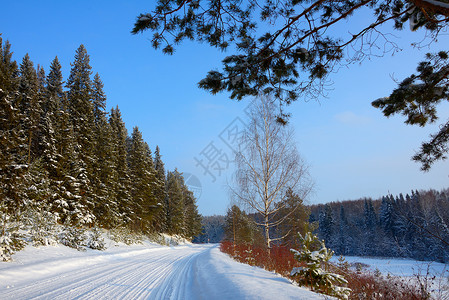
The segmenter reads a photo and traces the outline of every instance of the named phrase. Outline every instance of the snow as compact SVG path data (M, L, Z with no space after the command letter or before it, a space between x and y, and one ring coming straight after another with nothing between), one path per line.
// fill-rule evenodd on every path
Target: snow
M354 257L346 256L345 261L355 268L355 263L362 263L362 271L369 271L373 273L377 270L381 272L385 279L389 276L399 278L403 283L413 285L419 288L424 285L431 296L431 299L449 299L449 269L446 264L429 261L419 261L411 259L397 258L381 258L359 257ZM338 257L334 256L330 261L334 263L338 263Z
M61 245L35 248L30 246L13 255L14 262L0 264L0 299L71 299L75 298L90 299L120 298L125 299L300 299L329 299L329 298L291 284L288 280L265 270L236 262L225 254L221 253L216 244L200 245L187 244L174 247L162 246L146 242L142 244L129 246L107 241L107 251L88 250L84 253Z
M151 20L151 16L148 14L144 15L143 15L139 17L139 21L147 21Z
M418 14L416 13L414 13L410 16L409 21L409 26L411 31L415 31L417 30L416 26L418 23L419 19L418 18Z
M365 257L345 256L345 261L352 265L359 263L366 265L369 265L365 268L372 272L374 272L377 268L383 275L388 275L404 277L413 277L417 275L426 275L428 269L429 271L429 275L440 277L447 277L449 274L449 269L446 264L429 261L419 261L411 259L395 258L375 258ZM334 263L338 263L338 256L334 256L330 261Z
M27 168L29 167L28 164L15 164L17 165L13 165L16 170Z

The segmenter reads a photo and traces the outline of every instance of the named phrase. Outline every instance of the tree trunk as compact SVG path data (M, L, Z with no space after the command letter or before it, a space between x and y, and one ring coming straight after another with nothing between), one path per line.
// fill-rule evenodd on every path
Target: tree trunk
M235 211L233 211L233 222L232 220L233 224L233 254L235 257L236 249L236 239L235 224Z
M264 224L265 230L266 243L268 255L270 256L271 252L271 242L269 234L269 225L268 214L265 215L265 220Z

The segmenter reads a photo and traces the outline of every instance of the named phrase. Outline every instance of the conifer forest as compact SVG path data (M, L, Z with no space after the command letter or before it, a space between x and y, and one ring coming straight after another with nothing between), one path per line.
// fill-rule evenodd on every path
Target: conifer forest
M0 31L0 299L8 299L316 299L439 299L449 299L449 193L447 166L449 150L449 56L448 44L449 0L263 1L191 0L119 1L107 4L95 1L76 2L28 1L7 1Z
M138 127L133 127L132 134L128 134L119 107L112 108L110 112L106 112L106 98L100 74L93 74L86 48L82 45L76 50L69 77L64 80L57 56L52 62L49 70L44 70L40 65L35 65L27 53L20 62L13 61L11 46L8 42L3 42L0 37L0 199L0 210L3 224L9 220L25 222L30 215L38 216L67 226L82 227L123 228L140 234L163 233L182 236L189 239L199 233L201 220L193 193L188 189L179 170L165 170L161 152L158 146L153 152L144 140Z
M333 202L327 204L311 205L310 222L319 222L318 234L337 254L355 256L400 257L445 262L449 262L449 191L423 190L425 191L413 191L409 194L388 195L376 200L368 198L350 201Z
M409 194L389 195L377 199L365 198L310 205L301 204L293 216L289 218L282 226L274 226L271 230L271 235L274 239L284 237L275 245L285 245L289 247L299 247L297 233L303 235L310 231L316 233L336 255L350 256L393 257L409 258L426 261L437 261L447 263L449 259L449 232L448 228L449 218L449 190L422 190L413 191ZM217 238L233 242L239 245L256 245L261 246L263 242L263 232L256 224L262 220L258 214L248 214L234 205L228 211L224 220L218 216L209 217L203 221L203 234L197 239L205 243L209 239L215 242ZM285 215L284 211L279 217Z

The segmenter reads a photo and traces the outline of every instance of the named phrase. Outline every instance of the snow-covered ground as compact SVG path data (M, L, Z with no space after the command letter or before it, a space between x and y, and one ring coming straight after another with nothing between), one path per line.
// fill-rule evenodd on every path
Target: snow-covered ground
M449 266L445 264L436 262L426 261L419 261L411 259L395 258L382 258L360 257L346 256L344 260L353 266L358 263L362 263L362 269L374 272L377 268L383 275L387 275L403 277L415 277L418 275L422 276L429 275L429 277L435 276L438 277L449 277ZM338 264L338 256L334 256L331 261Z
M187 244L173 247L161 246L146 242L140 245L126 246L122 245L118 246L110 245L106 251L89 250L81 252L62 246L51 246L35 248L31 246L13 256L14 262L0 263L0 299L171 299L325 299L329 298L291 284L288 280L265 270L238 263L219 251L218 245L197 245Z
M356 264L362 264L362 271L368 271L374 274L377 270L386 278L390 276L408 285L415 285L419 290L422 286L431 295L432 299L449 299L449 265L430 261L419 261L411 259L395 258L383 258L355 257L348 256L344 259L356 270ZM331 261L338 264L338 257L334 256Z

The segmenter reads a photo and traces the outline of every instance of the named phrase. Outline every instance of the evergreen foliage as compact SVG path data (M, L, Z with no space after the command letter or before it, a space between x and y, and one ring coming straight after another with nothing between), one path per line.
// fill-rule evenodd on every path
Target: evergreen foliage
M73 133L78 156L77 163L77 168L74 178L78 179L77 186L78 186L77 201L78 207L71 212L74 214L72 220L76 222L87 223L92 223L94 216L88 213L94 208L94 198L91 181L95 180L93 177L93 160L94 140L92 126L93 128L94 119L92 97L92 82L90 78L91 73L90 58L84 45L80 45L75 54L75 60L72 66L69 77L66 84L68 101L68 109L70 121L73 128Z
M111 183L116 202L119 208L118 213L120 222L127 224L131 221L131 207L127 207L130 202L131 204L130 185L130 181L127 158L127 151L128 153L126 142L128 134L124 123L122 119L120 109L117 107L111 109L109 121L112 131L112 150L114 154L112 157L113 163L115 167L116 180Z
M291 248L291 251L294 255L295 259L300 262L305 263L305 267L296 267L292 269L291 276L299 276L299 281L300 285L305 285L316 291L343 299L348 299L351 290L345 287L335 286L335 284L342 285L346 285L348 282L341 275L330 272L326 270L326 264L332 257L334 253L333 251L326 248L324 241L318 239L318 237L310 232L307 232L304 237L300 234L298 234L302 247L299 251Z
M20 227L20 223L15 219L10 216L6 213L2 213L0 217L0 259L3 261L8 261L12 260L11 255L15 252L21 250L25 245L25 243L22 236L19 232ZM5 211L2 204L0 204L0 211Z
M14 252L13 251L13 242L11 238L11 233L8 227L7 227L9 219L9 217L7 214L3 213L2 215L1 222L0 249L0 257L2 261L9 261L11 260L11 256Z
M185 183L183 187L184 205L184 219L185 231L183 236L191 240L202 232L201 220L202 220L201 216L198 212L198 208L195 202L195 198L194 197L193 192L188 190Z
M383 114L387 117L396 114L401 114L406 117L405 124L418 125L422 127L430 123L434 123L438 119L437 110L437 105L445 100L449 101L449 51L441 51L437 53L427 53L425 61L419 63L417 70L418 74L413 74L402 81L390 96L381 98L372 102L373 106L382 110ZM422 143L421 149L413 156L413 160L421 163L421 169L428 172L435 161L446 159L446 155L449 150L449 121L440 126L439 132L431 135L430 141Z
M72 226L66 226L58 236L59 242L64 245L78 250L81 251L85 251L85 248L84 248L87 237L85 234L85 229L83 228L79 228Z
M141 243L142 239L142 237L140 234L133 231L128 227L120 226L122 227L112 228L109 232L109 236L112 240L116 242L120 242L124 243L128 245L134 244Z
M153 192L160 184L156 179L153 161L148 145L143 141L142 134L137 127L134 127L131 139L131 145L129 153L128 152L129 172L131 181L130 190L133 201L134 225L143 232L147 232L151 229L155 215L156 215L159 208L156 197Z
M199 87L214 94L225 91L230 92L231 99L240 100L245 97L262 94L272 94L280 103L277 113L281 122L286 122L289 116L282 108L301 98L305 99L316 98L325 95L331 82L330 77L341 68L375 57L382 57L388 53L397 54L402 50L393 37L391 30L398 33L408 26L411 31L425 31L425 39L420 35L407 34L410 44L420 50L425 46L433 50L448 28L449 15L448 0L417 1L411 0L372 0L316 1L293 0L263 1L205 0L201 1L175 0L157 0L151 12L138 15L131 33L136 34L148 31L152 33L151 44L155 49L162 48L162 52L170 55L175 52L175 47L185 40L204 42L217 49L232 51L222 61L222 68L212 70L198 83ZM406 115L406 123L423 126L436 120L437 104L449 100L449 64L447 49L436 53L428 53L424 61L418 64L417 74L413 74L402 81L390 96L373 101L373 105L381 109L385 116L400 114ZM429 142L425 142L413 159L421 163L424 170L428 170L436 160L444 159L449 149L449 122L445 122L437 133L433 134ZM353 19L358 20L346 31L338 26L350 24Z
M200 235L196 236L193 242L198 243L220 243L224 238L225 233L224 232L225 220L225 216L216 215L211 216L203 216L201 223L202 227L202 231Z
M28 167L26 163L26 143L25 132L23 129L23 124L24 115L21 109L22 107L21 102L23 98L19 91L19 70L16 62L12 60L12 53L8 42L4 43L0 36L0 140L0 194L2 213L8 213L13 214L18 210L23 209L23 202L21 194L23 187L23 175L26 171Z
M282 237L282 242L291 246L294 247L298 246L297 234L299 233L303 235L310 230L316 229L318 223L309 223L310 209L304 204L304 200L290 188L286 192L286 196L283 203L280 206L281 208L275 217L275 220L282 220L275 228L273 237Z
M25 134L26 144L22 145L26 150L26 158L25 160L29 165L36 155L36 150L33 144L36 132L38 128L40 112L39 93L39 84L37 74L33 64L28 54L26 54L22 61L19 71L20 76L19 83L19 93L22 99L20 108L24 116L21 120L21 127Z
M431 260L443 262L449 262L449 232L447 228L449 220L449 190L444 190L439 192L432 190L426 191L412 191L411 195L385 196L378 200L364 199L352 201L334 202L323 205L314 205L310 207L311 211L310 220L320 219L319 227L317 231L319 237L325 240L338 255L363 256L396 257L414 258L420 260ZM339 215L339 218L333 218L332 225L322 217L330 212L334 216Z
M324 209L320 212L319 217L319 228L320 236L330 245L334 241L330 238L333 236L334 230L334 224L335 224L332 210L329 204L324 205Z
M184 196L182 190L181 174L176 170L173 172L168 172L167 175L167 186L166 184L168 199L167 222L170 233L174 234L184 232L185 227L184 220Z
M155 49L161 48L165 54L174 54L174 46L185 40L193 40L207 43L211 46L222 50L233 49L233 53L224 59L222 71L212 71L199 83L200 87L215 93L226 90L231 92L231 98L241 99L248 95L256 95L262 91L273 94L287 104L306 93L310 96L318 94L324 88L320 85L337 66L361 61L372 56L385 54L374 51L375 48L384 49L384 44L392 44L381 28L384 23L390 23L395 30L401 30L406 22L411 21L411 29L425 28L436 35L446 26L449 11L446 6L438 4L444 1L295 1L288 0L263 2L261 1L239 2L228 0L218 2L211 0L201 2L191 1L159 0L150 13L140 14L134 25L133 34L149 31L153 33L151 41ZM332 29L340 23L347 21L364 10L371 11L361 28L350 34ZM275 29L265 32L259 28L270 28ZM368 42L369 46L360 45Z
M225 217L224 232L224 240L232 241L234 245L247 245L247 244L260 246L264 244L264 237L261 230L257 225L256 222L236 205L233 205L228 211Z
M155 229L158 231L166 231L168 226L167 222L168 206L168 199L166 181L165 167L161 156L159 146L156 146L154 157L154 167L156 174L155 174L157 179L160 183L157 190L154 193L156 197L157 201L157 205L160 206L160 210L155 219Z
M40 66L35 67L28 54L22 60L20 67L13 60L9 42L3 43L0 36L0 214L2 218L0 241L2 259L7 260L13 252L20 248L17 232L20 228L29 231L29 240L34 245L48 245L57 241L80 250L85 248L104 249L100 228L123 228L123 232L148 235L165 232L191 239L201 232L201 220L193 193L188 190L181 173L176 170L166 179L164 166L158 146L154 156L136 126L130 138L118 107L112 109L108 117L106 110L106 97L99 73L92 76L89 56L83 44L77 49L68 80L64 85L60 62L57 57L52 61L48 75ZM87 226L95 228L89 233L84 232ZM55 230L63 225L63 231Z
M89 235L86 247L96 250L103 250L106 248L105 245L104 239L103 239L101 230L97 227L95 227L89 234Z

